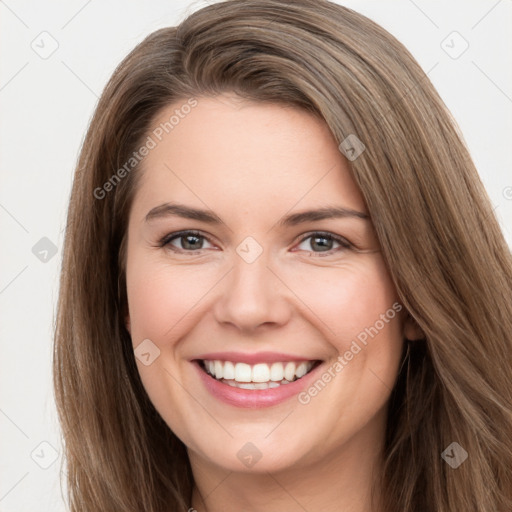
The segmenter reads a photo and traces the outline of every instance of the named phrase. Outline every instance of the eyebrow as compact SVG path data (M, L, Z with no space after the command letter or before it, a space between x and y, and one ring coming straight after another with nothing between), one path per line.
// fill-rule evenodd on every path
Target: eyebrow
M369 220L369 216L366 213L343 207L326 207L318 209L305 211L290 214L281 218L277 224L282 227L289 226L294 226L303 223L333 218L353 218L365 220ZM150 210L146 216L144 221L148 222L154 219L172 216L176 216L199 221L211 224L220 224L224 222L213 211L194 208L180 204L170 203L165 203Z

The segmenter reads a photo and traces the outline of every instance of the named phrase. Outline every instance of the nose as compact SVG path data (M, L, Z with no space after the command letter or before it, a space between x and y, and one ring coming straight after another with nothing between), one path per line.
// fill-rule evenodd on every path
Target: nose
M223 285L219 288L214 307L214 316L220 324L229 324L245 334L253 333L259 329L283 326L289 321L291 314L291 304L288 291L285 285L268 265L265 252L254 261L249 263L237 255L234 259L234 265L232 269L223 280Z

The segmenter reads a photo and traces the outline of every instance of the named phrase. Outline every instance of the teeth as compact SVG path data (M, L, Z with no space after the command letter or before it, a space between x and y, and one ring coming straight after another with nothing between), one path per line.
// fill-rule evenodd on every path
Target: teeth
M294 379L295 374L296 370L296 364L292 362L288 362L285 367L284 370L284 377L285 379L290 381Z
M226 381L223 379L220 381L234 387L245 389L265 389L278 387L281 385L276 382L271 381L262 383L239 383L235 381Z
M229 361L224 362L223 373L223 378L226 379L234 380L235 376L235 367L233 363Z
M223 365L221 361L216 360L214 363L214 370L216 377L220 379L223 378Z
M236 363L234 370L235 370L235 375L234 379L238 382L251 382L252 374L252 370L250 365L243 363ZM215 374L216 379L223 377Z
M270 380L276 382L280 381L283 379L284 375L283 363L278 362L271 364L270 371Z
M305 375L308 371L308 367L307 363L303 362L305 363L300 363L297 367L295 373L298 379Z
M264 383L269 381L270 377L270 370L268 364L260 363L262 364L257 364L253 366L252 371L252 381L258 383Z
M310 371L314 364L314 361L290 362L277 362L270 365L263 363L252 365L240 362L236 363L228 361L213 360L203 360L204 366L208 373L218 380L223 380L227 384L246 389L265 389L269 387L276 387L282 383L288 383L300 378ZM244 385L238 385L235 383L241 383Z

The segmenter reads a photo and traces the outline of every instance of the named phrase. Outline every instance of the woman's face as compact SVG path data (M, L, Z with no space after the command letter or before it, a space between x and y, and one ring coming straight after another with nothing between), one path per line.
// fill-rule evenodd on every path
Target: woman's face
M154 406L175 434L187 445L191 459L235 471L273 471L316 462L353 446L365 447L382 441L385 421L385 406L397 374L406 323L358 187L350 175L348 164L325 124L304 111L289 107L244 101L223 94L215 98L199 98L194 108L182 108L186 99L163 110L150 135L156 144L143 161L143 175L130 212L127 253L128 324L142 382ZM328 208L338 209L338 216L304 213ZM170 127L169 120L177 108L180 113ZM298 380L290 381L312 367L311 371ZM167 122L167 135L160 127Z

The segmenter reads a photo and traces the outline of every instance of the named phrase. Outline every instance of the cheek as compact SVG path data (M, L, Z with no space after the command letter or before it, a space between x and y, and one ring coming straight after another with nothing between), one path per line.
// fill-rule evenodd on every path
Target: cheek
M322 329L327 339L340 350L345 350L348 343L359 335L364 338L365 329L369 328L378 322L379 330L387 330L391 323L394 329L399 326L396 311L401 309L395 289L380 255L366 255L336 267L328 267L312 266L303 272L289 272L286 279L303 305L304 315L317 325L323 325ZM381 315L385 316L386 329L382 325Z
M199 272L197 268L178 265L170 265L142 256L138 258L134 257L127 269L127 290L132 338L134 345L147 338L157 341L166 340L167 344L172 344L172 339L176 339L185 326L193 319L196 306L199 307L205 294L216 282L216 276L215 269L203 270Z
M181 289L179 281L175 276L152 272L145 272L144 267L139 267L134 275L127 279L127 288L129 308L132 331L132 336L134 343L141 337L157 340L161 338L163 333L172 328L178 321L181 315L179 305L183 303L178 300L183 297L186 290Z
M402 306L398 301L396 290L380 256L372 256L336 269L316 268L314 272L305 273L297 285L297 294L320 319L315 321L313 314L309 312L309 317L324 334L325 338L335 350L325 372L299 398L300 403L308 407L329 410L336 406L338 417L333 429L339 437L358 430L381 410L388 399L396 378L402 351Z
M361 422L375 413L386 402L396 377L401 356L403 343L401 305L386 267L379 255L367 255L337 268L313 267L298 280L294 289L306 306L304 313L323 334L325 339L333 348L329 374L321 376L329 382L327 391L323 393L324 384L316 384L304 398L306 402L321 394L320 402L327 407L329 403L346 404L343 415L347 421Z
M181 346L180 341L198 322L200 316L205 313L201 309L201 299L217 280L214 271L202 272L199 280L197 268L166 264L142 254L138 254L135 249L127 266L127 290L131 329L132 346L136 349L144 340L149 339L159 350L158 355L149 365L136 361L141 381L153 404L167 422L172 430L180 433L180 439L193 446L193 440L184 425L183 415L177 416L173 414L173 407L186 408L190 401L190 396L184 387L178 383L183 380L182 369L179 363ZM150 348L152 358L155 349Z

